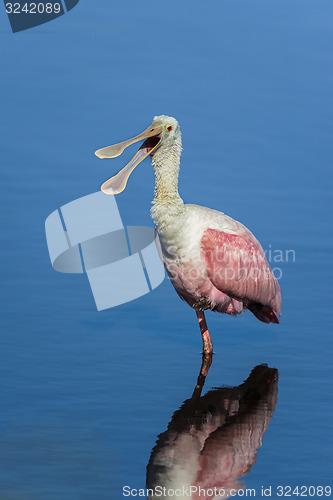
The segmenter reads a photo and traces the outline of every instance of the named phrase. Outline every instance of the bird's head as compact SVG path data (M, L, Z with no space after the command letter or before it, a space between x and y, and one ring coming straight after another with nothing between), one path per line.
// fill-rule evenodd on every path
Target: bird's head
M158 146L164 145L166 147L173 144L178 137L180 133L180 128L178 123L176 119L165 115L163 115L154 117L152 124L152 127L161 129L160 136L160 143Z
M153 156L162 146L166 149L174 144L176 140L180 138L180 130L179 125L176 119L172 117L162 115L154 118L152 124L142 133L130 139L114 145L99 149L94 154L101 159L118 157L122 154L125 148L141 140L145 140L135 155L125 167L113 177L108 180L101 186L101 190L105 193L114 195L122 192L125 188L129 177L137 165L149 155Z

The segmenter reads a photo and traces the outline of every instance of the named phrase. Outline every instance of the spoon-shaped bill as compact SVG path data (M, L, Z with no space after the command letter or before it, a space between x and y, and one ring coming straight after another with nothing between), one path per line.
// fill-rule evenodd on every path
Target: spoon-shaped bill
M124 149L138 141L146 139L150 137L159 135L163 129L160 127L156 127L150 126L143 132L135 137L111 146L105 147L97 150L95 153L96 156L101 159L118 157L124 150Z
M146 140L128 164L117 174L105 182L104 182L100 189L106 194L113 195L121 193L125 188L129 177L137 165L156 149L159 144L161 139L160 135L162 131L162 127L149 126L144 132L133 138L114 145L99 149L95 153L95 155L102 159L107 158L113 158L119 156L124 150L127 147L134 143L144 139Z
M113 195L121 193L125 188L129 177L138 164L144 159L148 156L150 151L146 148L140 148L128 164L114 176L102 184L101 189L105 194Z

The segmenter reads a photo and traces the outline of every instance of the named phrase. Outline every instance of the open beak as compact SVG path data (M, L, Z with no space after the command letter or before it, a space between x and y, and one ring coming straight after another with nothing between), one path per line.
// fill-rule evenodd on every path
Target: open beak
M105 182L104 182L100 189L106 194L111 194L113 195L121 193L125 188L129 177L138 164L154 151L160 143L161 137L162 127L149 126L144 132L133 138L114 145L99 149L94 154L101 159L118 157L127 147L141 140L146 139L137 152L127 165L117 174Z

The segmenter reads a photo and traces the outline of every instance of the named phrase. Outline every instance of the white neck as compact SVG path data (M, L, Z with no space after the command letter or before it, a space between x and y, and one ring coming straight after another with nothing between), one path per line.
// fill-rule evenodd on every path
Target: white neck
M155 195L151 212L154 221L158 227L173 215L176 215L183 207L183 201L179 195L178 190L178 180L180 164L180 157L182 148L181 135L170 145L161 146L151 158L155 174Z
M176 203L181 200L178 193L178 180L180 164L180 159L182 144L180 138L170 145L160 147L152 157L152 162L155 174L155 196L153 204L160 203Z

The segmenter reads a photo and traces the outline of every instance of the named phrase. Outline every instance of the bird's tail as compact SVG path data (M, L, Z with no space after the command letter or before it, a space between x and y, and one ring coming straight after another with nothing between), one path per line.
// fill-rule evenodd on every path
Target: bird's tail
M274 323L279 324L279 320L276 314L272 308L266 305L255 303L256 304L251 304L248 308L256 317L258 319L263 322L268 323Z

